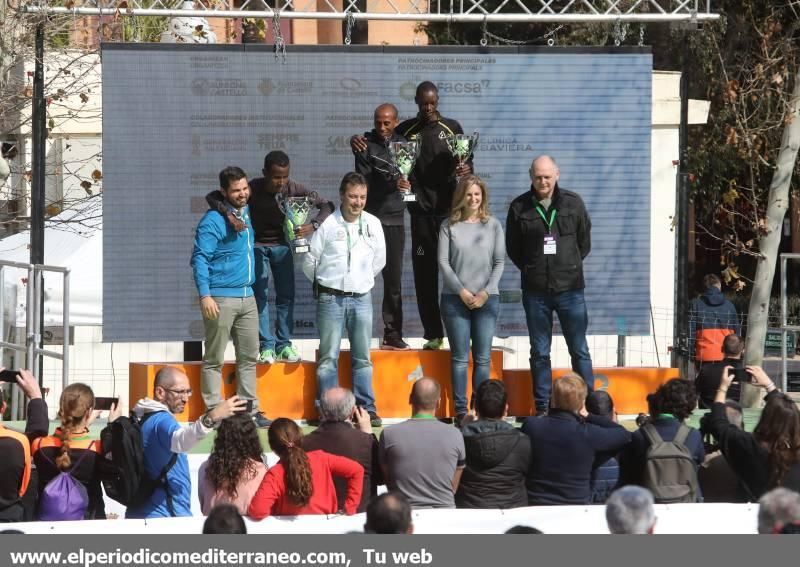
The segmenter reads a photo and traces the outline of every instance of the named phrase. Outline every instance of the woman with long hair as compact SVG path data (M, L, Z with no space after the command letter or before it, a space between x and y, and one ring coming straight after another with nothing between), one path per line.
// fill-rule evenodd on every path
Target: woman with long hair
M800 413L795 402L777 389L773 382L759 366L747 366L752 385L766 389L765 404L758 423L752 433L745 432L728 421L725 409L726 394L735 376L730 366L725 369L711 409L711 418L709 429L719 444L721 450L731 468L741 480L750 498L754 501L773 488L780 486L800 492Z
M302 448L302 431L294 421L286 418L278 418L272 424L268 432L269 445L280 461L268 471L250 504L248 516L256 520L273 515L333 514L338 511L337 498L332 476L344 477L347 482L347 494L344 510L348 515L355 514L361 499L364 470L361 465L350 459L319 450L307 452Z
M474 368L472 380L473 392L484 381L489 379L491 346L499 313L499 282L503 272L506 253L504 235L501 223L489 214L488 191L485 182L475 175L468 175L460 179L454 194L449 218L441 224L439 240L438 261L444 284L440 303L441 311L451 350L451 370L457 425L468 411L466 392L468 362L471 342Z
M208 460L201 465L198 474L198 494L202 512L205 516L218 504L233 504L242 515L247 512L251 501L267 472L267 468L262 459L262 449L256 425L250 414L240 413L223 420L217 430L213 448Z
M60 519L53 516L54 510L45 509L41 496L50 481L62 472L67 472L85 488L88 499L88 504L83 519L105 519L105 510L101 486L103 450L101 441L90 436L89 427L99 413L94 410L95 398L93 391L88 385L81 383L73 383L64 388L60 397L58 416L61 422L53 435L36 438L31 445L32 457L38 472L38 485L40 498L37 516L40 519ZM119 407L113 407L109 414L109 422L119 417Z

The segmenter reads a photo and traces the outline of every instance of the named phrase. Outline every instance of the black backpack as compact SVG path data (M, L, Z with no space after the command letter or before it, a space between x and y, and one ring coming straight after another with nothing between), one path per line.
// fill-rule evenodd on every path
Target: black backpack
M121 416L107 425L101 433L101 437L105 442L103 447L110 447L110 452L106 453L105 471L103 485L106 495L125 506L135 508L145 504L156 489L161 487L167 495L167 504L170 515L176 516L167 480L167 474L177 461L177 453L173 453L170 459L156 479L151 479L145 471L143 445L141 427L148 418L160 412L152 412L144 415L141 419L132 414L130 418Z
M649 444L646 454L642 485L652 492L656 503L671 503L696 502L699 491L699 484L696 464L685 442L691 430L682 422L672 441L665 442L651 423L647 423L641 429Z

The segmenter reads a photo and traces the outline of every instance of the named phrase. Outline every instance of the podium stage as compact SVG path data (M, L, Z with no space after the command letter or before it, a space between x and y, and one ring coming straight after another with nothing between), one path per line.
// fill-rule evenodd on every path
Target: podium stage
M442 388L443 400L437 415L443 417L454 416L449 350L431 351L421 350L391 351L371 350L373 366L373 385L378 413L385 418L407 418L410 413L408 398L414 381L424 376L438 380ZM317 417L314 402L316 394L316 362L302 361L297 363L258 364L257 369L257 390L262 411L271 418L313 419ZM618 414L635 414L647 411L645 396L667 380L678 377L678 370L673 368L614 368L595 368L595 388L607 390L614 400ZM129 402L132 406L138 399L152 395L154 377L160 368L169 365L181 368L188 376L194 393L182 414L177 416L179 421L194 421L202 415L204 407L200 391L200 370L203 362L150 362L146 363L130 363ZM503 351L492 350L490 378L504 380L509 396L509 415L528 416L534 413L530 373L529 369L503 369ZM224 398L236 394L235 364L231 362L224 365L222 390ZM339 366L339 381L341 386L351 388L349 351L342 349ZM570 369L553 369L554 379L568 373ZM471 384L468 384L468 397L471 393Z

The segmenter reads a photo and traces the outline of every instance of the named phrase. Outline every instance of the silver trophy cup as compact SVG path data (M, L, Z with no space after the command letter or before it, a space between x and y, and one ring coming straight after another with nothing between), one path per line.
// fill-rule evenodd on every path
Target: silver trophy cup
M448 137L447 142L451 153L456 159L459 166L465 162L474 154L479 138L479 134L476 130L472 135L462 134L456 134Z
M390 142L388 148L390 156L397 171L403 180L407 180L413 168L421 150L421 142L416 140L400 142ZM416 202L416 195L411 191L403 192L403 201L408 202Z
M297 254L305 253L309 251L309 244L307 239L302 237L298 238L295 234L295 229L306 223L313 204L317 199L317 195L314 191L306 196L298 197L286 197L282 192L276 193L276 200L279 207L285 216L284 228L286 237L291 244L293 252Z

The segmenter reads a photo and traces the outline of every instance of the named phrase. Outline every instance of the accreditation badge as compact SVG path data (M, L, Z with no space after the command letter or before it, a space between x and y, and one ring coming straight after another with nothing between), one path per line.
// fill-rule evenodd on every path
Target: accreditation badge
M549 234L544 236L543 249L543 255L555 255L557 252L557 244L555 236Z

